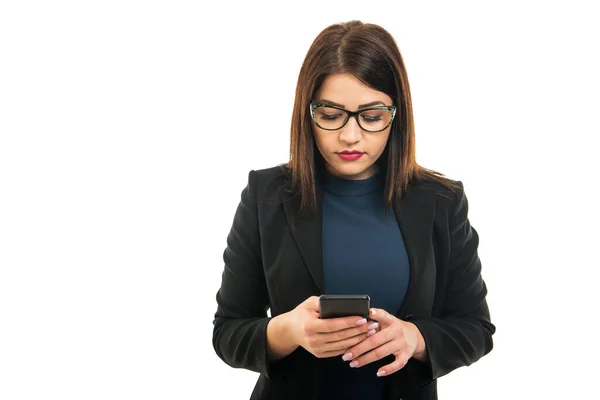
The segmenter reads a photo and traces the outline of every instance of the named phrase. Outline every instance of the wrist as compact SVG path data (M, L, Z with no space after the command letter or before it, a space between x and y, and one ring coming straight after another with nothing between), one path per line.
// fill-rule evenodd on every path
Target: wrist
M428 358L426 346L424 339L418 327L414 324L409 322L414 332L417 342L415 350L412 357L420 361L427 361Z
M289 313L284 313L272 318L267 325L267 350L268 356L271 361L275 361L288 355L294 351L297 347L295 336L291 328Z

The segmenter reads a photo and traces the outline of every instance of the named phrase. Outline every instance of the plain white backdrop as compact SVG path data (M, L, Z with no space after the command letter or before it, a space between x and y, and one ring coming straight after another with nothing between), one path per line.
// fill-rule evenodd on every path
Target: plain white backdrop
M298 70L313 39L329 24L354 19L380 24L395 37L408 71L415 115L418 163L463 181L470 204L470 220L482 238L479 252L489 293L488 300L496 330L494 351L472 366L459 369L439 380L439 399L599 399L595 386L599 348L596 336L598 296L598 151L600 91L597 18L592 1L414 2L231 2L202 4L192 1L2 2L0 6L0 399L204 399L217 390L224 399L248 399L258 375L229 367L217 358L212 347L212 327L227 235L249 170L269 167L287 161L291 113Z

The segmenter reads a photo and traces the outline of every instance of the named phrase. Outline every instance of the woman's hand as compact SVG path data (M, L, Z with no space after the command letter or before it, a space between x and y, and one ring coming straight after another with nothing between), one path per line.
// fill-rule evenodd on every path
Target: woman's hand
M337 356L343 354L349 348L354 346L375 333L378 326L377 322L369 322L360 316L323 319L319 319L319 308L318 297L312 296L299 305L286 316L286 324L295 343L302 347L317 357L322 358Z
M426 349L424 340L418 328L412 323L403 321L390 314L384 310L372 308L371 311L371 317L379 322L380 328L377 333L351 348L344 354L343 359L350 362L350 367L360 367L383 358L390 355L395 355L395 361L380 368L377 373L377 376L389 375L403 368L411 357L423 361L427 359Z

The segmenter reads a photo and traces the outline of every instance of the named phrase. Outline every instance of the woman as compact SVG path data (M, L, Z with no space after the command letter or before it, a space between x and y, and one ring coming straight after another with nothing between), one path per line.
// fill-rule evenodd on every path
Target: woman
M250 399L437 399L436 379L457 368L471 364L492 350L495 328L490 319L478 250L478 234L468 221L468 205L461 181L454 181L415 162L415 138L409 84L401 55L391 35L380 26L353 21L325 28L312 43L300 72L292 117L290 161L286 164L249 173L248 186L243 190L224 253L225 264L214 322L213 344L217 355L228 365L261 373ZM318 295L344 293L369 294L372 307L368 320L359 316L319 319Z

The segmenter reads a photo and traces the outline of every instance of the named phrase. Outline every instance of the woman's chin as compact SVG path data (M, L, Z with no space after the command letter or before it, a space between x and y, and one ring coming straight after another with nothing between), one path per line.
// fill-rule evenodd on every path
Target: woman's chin
M366 165L362 163L361 164L354 162L342 163L344 164L336 163L335 165L329 164L328 167L329 172L337 176L348 179L365 179L373 175L374 171L373 166Z

